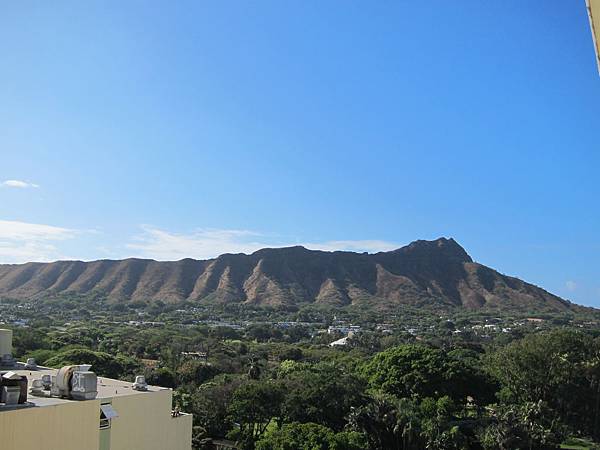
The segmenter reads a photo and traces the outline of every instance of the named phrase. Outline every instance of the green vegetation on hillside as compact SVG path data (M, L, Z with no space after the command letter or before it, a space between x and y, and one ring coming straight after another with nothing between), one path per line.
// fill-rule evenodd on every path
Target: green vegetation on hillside
M14 348L18 358L35 357L40 364L58 367L65 364L90 363L98 375L133 380L134 375L144 373L150 383L175 388L173 406L194 414L194 448L210 448L211 439L231 439L242 449L276 450L291 449L381 450L426 449L532 449L591 448L600 437L600 331L593 315L568 312L540 315L491 311L443 311L405 307L385 316L358 308L334 308L311 305L295 310L228 305L205 307L194 305L175 306L163 303L111 304L103 298L70 298L43 299L34 303L0 302L0 315L14 330ZM329 346L342 338L343 345Z

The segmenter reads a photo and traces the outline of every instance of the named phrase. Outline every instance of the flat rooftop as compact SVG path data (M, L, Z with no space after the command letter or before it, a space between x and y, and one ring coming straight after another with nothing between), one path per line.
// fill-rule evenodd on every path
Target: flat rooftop
M35 370L25 370L23 362L18 364L16 369L3 369L3 371L9 370L21 375L27 376L28 382L28 404L22 405L0 406L0 412L34 406L38 407L53 406L74 402L84 402L90 400L73 400L47 396L35 396L29 393L33 381L37 379L41 379L43 375L57 376L58 369L42 367L39 367ZM137 391L132 388L133 383L126 381L116 380L104 377L98 376L98 381L97 388L98 394L96 399L110 399L115 397L137 395L148 395L149 393L169 390L169 388L148 385L148 391Z

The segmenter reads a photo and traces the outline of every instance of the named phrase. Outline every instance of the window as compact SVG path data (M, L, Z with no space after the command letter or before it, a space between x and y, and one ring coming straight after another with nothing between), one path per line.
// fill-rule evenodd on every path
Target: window
M99 427L102 431L102 429L107 429L111 427L111 420L116 417L118 417L118 413L114 410L110 404L103 404L99 407L101 408L100 415L100 423Z
M106 418L105 414L101 411L100 420L100 424L99 428L102 430L103 429L108 429L111 427L111 423L110 419Z

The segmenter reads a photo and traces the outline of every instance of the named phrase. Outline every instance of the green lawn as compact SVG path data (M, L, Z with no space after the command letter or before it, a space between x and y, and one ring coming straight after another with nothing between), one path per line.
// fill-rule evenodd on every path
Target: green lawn
M583 439L575 438L570 438L561 445L561 449L580 450L593 450L600 449L600 446L591 441Z

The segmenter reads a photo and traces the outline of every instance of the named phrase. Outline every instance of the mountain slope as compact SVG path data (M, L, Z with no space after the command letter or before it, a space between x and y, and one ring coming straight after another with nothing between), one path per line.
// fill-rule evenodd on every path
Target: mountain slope
M572 308L572 304L538 287L504 275L473 261L463 248L452 239L441 238L434 241L417 241L397 250L373 254L346 252L324 252L295 247L260 250L252 254L226 254L211 260L201 261L190 259L168 262L141 259L107 260L89 262L67 261L13 265L0 265L0 297L21 299L68 293L83 294L100 293L112 300L136 300L242 302L250 304L279 306L313 302L334 305L341 305L377 302L382 305L419 305L428 304L471 308L494 307L565 310Z

